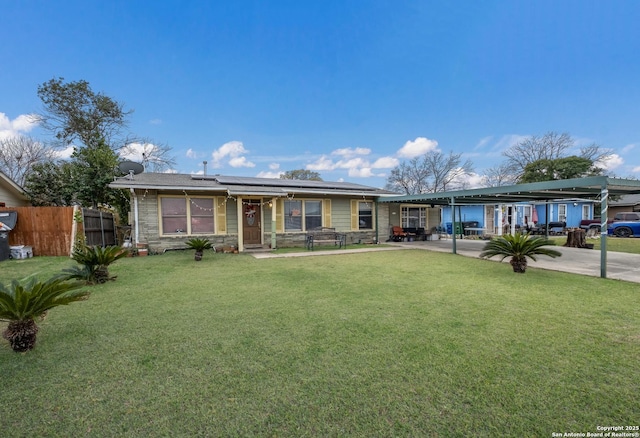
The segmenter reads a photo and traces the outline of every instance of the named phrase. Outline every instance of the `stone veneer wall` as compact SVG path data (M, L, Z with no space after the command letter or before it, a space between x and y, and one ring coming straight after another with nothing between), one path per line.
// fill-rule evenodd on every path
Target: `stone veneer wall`
M156 190L137 191L138 200L139 234L139 242L148 243L151 253L160 253L170 249L186 249L185 242L195 236L159 236L158 194ZM389 219L389 204L378 204L378 215L377 219L378 229L378 242L384 242L388 239ZM306 233L277 233L276 240L278 247L304 247L306 243ZM365 230L361 231L346 231L347 237L347 244L354 244L358 243L369 244L374 243L376 236L375 230ZM214 246L238 246L237 221L236 220L236 232L223 235L199 235L198 237L209 239ZM266 247L271 243L271 233L266 231L263 235L263 241Z

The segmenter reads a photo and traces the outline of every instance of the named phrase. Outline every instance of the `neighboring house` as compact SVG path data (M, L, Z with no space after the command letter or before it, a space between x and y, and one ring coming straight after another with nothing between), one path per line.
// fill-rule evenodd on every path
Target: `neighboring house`
M22 188L5 174L0 171L0 207L17 207L30 205L29 200Z
M386 240L389 223L388 204L378 206L377 199L394 193L372 187L352 183L224 176L218 175L197 175L162 173L143 173L119 178L109 187L128 190L131 200L131 223L134 242L147 243L153 251L185 247L185 241L194 237L208 238L216 246L235 246L240 251L253 248L300 246L305 244L308 230L318 227L332 228L347 235L347 243Z
M607 215L609 219L613 219L616 213L623 212L634 212L640 211L640 194L623 195L617 200L610 200L608 207L608 213Z
M462 205L456 206L456 222L478 222L478 227L491 234L501 234L504 230L530 227L537 223L554 222L565 222L568 228L579 226L581 219L593 219L594 207L594 201L582 199L553 200L546 203L537 202L489 205ZM442 208L442 222L444 229L451 229L452 217L452 210L449 205Z

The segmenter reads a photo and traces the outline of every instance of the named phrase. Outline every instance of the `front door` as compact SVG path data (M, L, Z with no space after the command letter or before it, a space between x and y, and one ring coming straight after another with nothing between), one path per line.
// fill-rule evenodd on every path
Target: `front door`
M260 201L245 200L243 207L243 241L244 245L260 244L262 243L261 234L261 205Z

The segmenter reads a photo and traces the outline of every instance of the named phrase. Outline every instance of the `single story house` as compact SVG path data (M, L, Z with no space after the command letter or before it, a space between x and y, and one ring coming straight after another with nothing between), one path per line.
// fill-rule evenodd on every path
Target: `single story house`
M623 212L636 212L640 211L640 194L621 195L618 199L614 199L609 202L608 215L608 219L613 219L616 213Z
M576 199L555 200L547 202L538 202L503 204L469 205L462 205L456 206L456 221L464 223L476 223L474 227L490 234L501 234L506 230L514 230L520 228L528 228L540 223L565 222L567 228L578 227L582 219L593 219L594 209L594 200ZM443 206L442 211L442 220L443 226L451 235L452 211L452 206Z
M15 182L0 170L0 207L14 207L29 206L30 204L29 200L23 189Z
M234 246L241 252L247 249L304 246L308 230L318 227L332 228L347 235L346 243L386 241L389 224L389 205L379 206L377 201L380 196L390 196L396 193L372 187L352 183L226 176L220 175L199 175L144 172L117 178L109 187L128 191L131 201L131 215L132 237L136 243L147 243L152 252L175 248L184 248L187 240L194 237L208 238L215 246Z

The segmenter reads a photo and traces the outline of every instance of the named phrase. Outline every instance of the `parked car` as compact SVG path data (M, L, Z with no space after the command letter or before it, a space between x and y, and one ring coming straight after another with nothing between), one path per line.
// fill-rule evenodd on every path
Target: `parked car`
M640 212L620 212L616 213L613 219L610 219L606 222L610 225L615 222L622 221L640 221ZM600 232L601 226L601 218L596 218L594 219L584 219L580 221L579 227L587 231L591 231L589 230Z
M620 213L616 213L614 217L614 221L640 221L640 212L618 212Z
M601 220L600 218L596 218L594 219L584 219L580 221L579 227L587 231L591 230L595 232L600 232L601 228ZM610 219L606 222L610 224L614 221Z
M619 237L640 237L640 221L618 221L614 222L608 226L608 235L613 235Z

